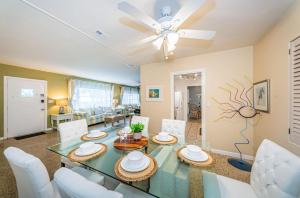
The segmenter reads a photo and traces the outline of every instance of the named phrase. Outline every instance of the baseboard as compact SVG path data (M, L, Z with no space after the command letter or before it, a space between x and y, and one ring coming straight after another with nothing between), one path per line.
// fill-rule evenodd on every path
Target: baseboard
M45 133L46 132L53 130L53 128L49 128L45 129Z
M239 153L227 151L218 149L211 149L212 152L215 153L219 154L233 157L238 158L240 157ZM250 155L242 154L243 159L249 160L253 160L254 158L254 157Z

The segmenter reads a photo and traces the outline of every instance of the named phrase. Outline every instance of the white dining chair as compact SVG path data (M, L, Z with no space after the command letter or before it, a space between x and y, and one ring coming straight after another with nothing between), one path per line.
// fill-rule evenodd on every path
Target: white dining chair
M50 181L50 179L46 168L40 159L19 149L15 147L10 147L4 150L4 154L7 159L14 174L16 179L18 195L19 198L69 198L73 197L80 198L88 197L93 198L100 197L121 198L124 196L117 192L107 190L107 189L90 181L78 174L69 169L65 168L61 168L57 170L54 176L54 180Z
M186 122L181 120L163 119L162 122L162 126L161 131L163 132L167 132L174 135L178 138L179 143L185 143L185 134Z
M58 129L61 143L66 143L70 141L78 139L83 135L88 132L88 127L87 123L85 119L80 119L82 120L78 120L62 123L61 123L58 125Z
M148 130L149 122L150 118L148 117L137 116L133 116L131 120L131 124L142 123L144 125L144 129L143 129L142 133L144 136L148 136Z
M85 119L81 119L83 120L78 120L59 124L58 129L60 138L60 142L62 147L67 147L74 142L71 141L74 141L79 140L81 136L88 132L88 128L87 123ZM75 163L70 161L69 159L65 157L61 157L61 163L65 166L72 168L73 171L94 182L101 185L104 185L104 176L99 173L85 169L85 168L81 167L79 163Z
M300 158L284 148L269 140L264 140L258 150L252 167L250 180L250 184L213 173L207 172L203 172L204 193L204 197L209 198L241 198L239 197L248 198L300 198Z

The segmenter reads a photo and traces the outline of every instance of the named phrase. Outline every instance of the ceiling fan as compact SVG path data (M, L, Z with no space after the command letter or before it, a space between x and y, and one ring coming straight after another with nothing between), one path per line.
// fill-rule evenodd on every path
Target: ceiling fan
M172 11L170 6L166 6L161 9L162 15L157 21L152 18L136 8L132 5L124 1L120 2L118 5L118 9L124 12L138 21L142 23L154 31L156 34L147 38L143 39L140 43L147 43L151 42L159 50L163 47L165 59L168 59L168 56L173 54L176 48L176 44L180 38L198 39L205 40L211 40L215 36L216 32L214 31L197 30L189 29L178 29L183 23L186 20L197 10L204 4L205 0L189 0L189 2L185 5L172 17L170 12Z

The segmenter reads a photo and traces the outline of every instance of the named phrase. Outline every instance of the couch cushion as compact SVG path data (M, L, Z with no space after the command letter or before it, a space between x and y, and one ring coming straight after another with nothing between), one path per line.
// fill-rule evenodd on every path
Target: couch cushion
M300 197L300 158L284 148L274 143L269 140L264 140L260 146L257 152L254 164L253 165L251 175L251 184L254 190L258 197L286 198Z
M94 109L94 114L97 115L103 114L104 112L102 107L99 107Z
M222 198L257 198L256 194L255 193L250 185L246 183L226 177L218 175L217 176L218 184L220 188L220 193Z

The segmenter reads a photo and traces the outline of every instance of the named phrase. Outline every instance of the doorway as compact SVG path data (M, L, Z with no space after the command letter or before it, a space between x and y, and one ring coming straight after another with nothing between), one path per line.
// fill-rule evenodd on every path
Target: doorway
M22 136L43 131L45 131L47 127L47 81L13 77L4 76L4 81L4 122L4 136L5 138Z
M194 144L201 146L204 141L203 130L203 118L202 103L203 105L202 97L204 89L203 88L203 80L204 82L203 72L195 71L175 73L172 76L172 102L172 110L173 112L171 116L176 120L182 120L186 121L186 127L185 138L187 143Z

